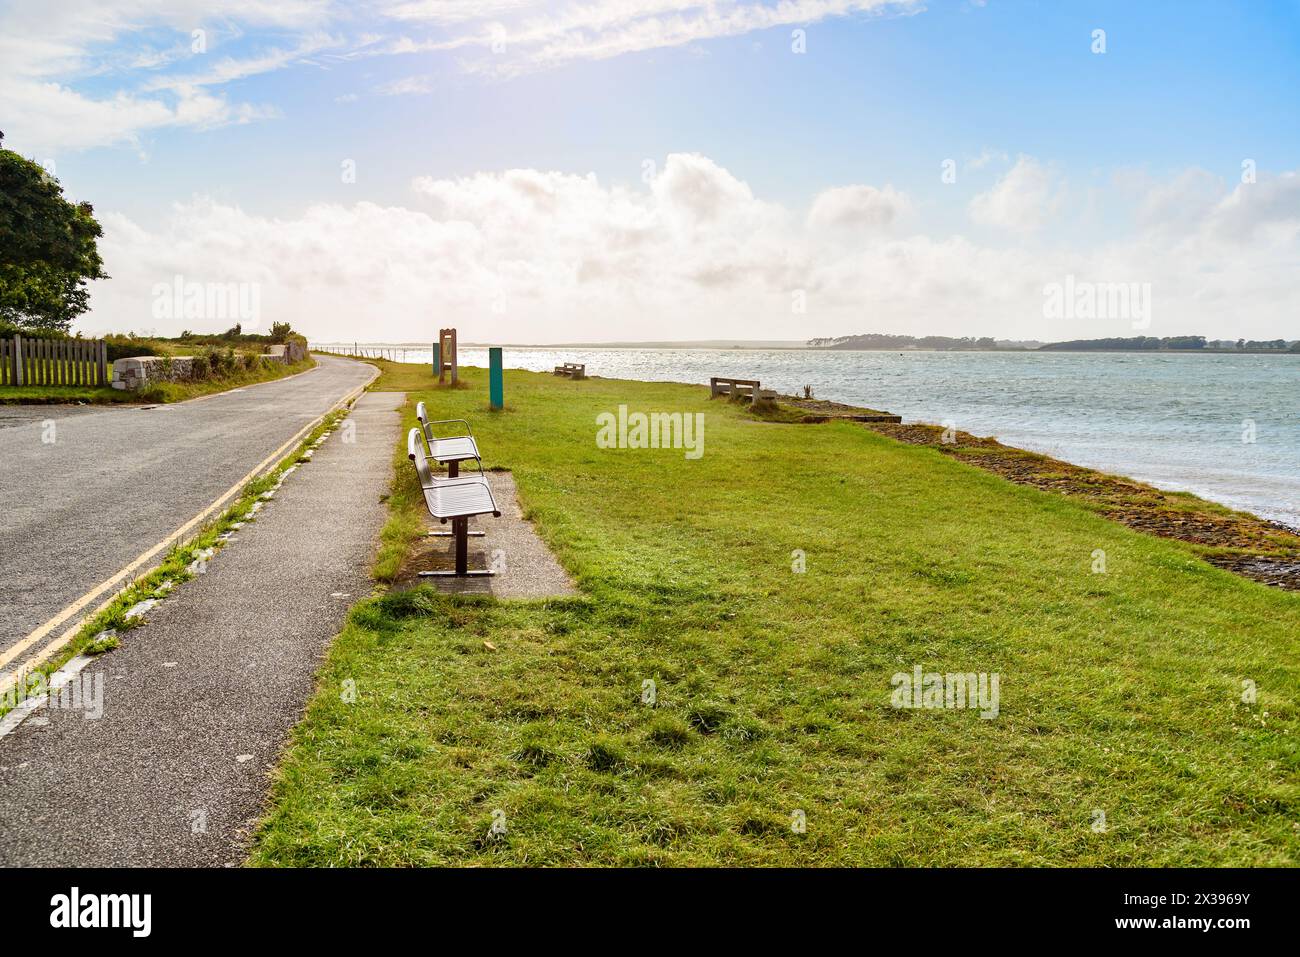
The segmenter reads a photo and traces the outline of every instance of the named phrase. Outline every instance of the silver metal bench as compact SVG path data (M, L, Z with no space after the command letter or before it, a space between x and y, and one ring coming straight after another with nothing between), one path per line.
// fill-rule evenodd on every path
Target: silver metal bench
M457 477L459 473L459 463L463 461L476 460L480 474L482 470L481 456L468 422L462 419L429 420L424 402L420 400L417 404L416 415L419 420L428 452L428 458L447 466L449 477ZM466 434L440 438L433 435L432 426L459 423L465 426Z
M455 571L420 571L419 575L425 577L452 577L490 576L495 573L490 570L469 570L467 566L468 522L472 516L491 514L498 518L501 514L485 476L443 477L435 476L429 466L422 429L412 428L408 434L408 456L415 466L429 513L443 523L451 521L455 543Z

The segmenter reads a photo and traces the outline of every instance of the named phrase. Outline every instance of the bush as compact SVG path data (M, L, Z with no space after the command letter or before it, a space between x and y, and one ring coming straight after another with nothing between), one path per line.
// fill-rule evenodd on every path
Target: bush
M124 358L161 355L160 351L149 340L129 335L116 335L104 337L107 347L107 360L110 364L118 359Z
M201 381L207 379L211 373L211 368L209 356L207 354L197 353L193 356L192 363L192 371L191 376L194 381Z

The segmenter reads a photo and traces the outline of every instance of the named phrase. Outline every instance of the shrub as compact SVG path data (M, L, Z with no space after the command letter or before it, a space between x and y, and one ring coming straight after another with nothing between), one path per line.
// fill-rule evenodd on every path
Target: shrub
M193 356L191 378L195 381L200 381L208 378L211 372L211 366L208 354L197 353Z
M124 358L161 355L159 349L149 340L129 334L127 335L114 335L105 337L107 356L107 360L110 364L118 359Z

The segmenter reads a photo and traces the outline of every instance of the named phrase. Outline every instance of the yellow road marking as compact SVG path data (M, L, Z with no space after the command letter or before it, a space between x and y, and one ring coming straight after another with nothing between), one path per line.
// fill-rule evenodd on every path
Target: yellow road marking
M376 366L372 377L302 429L265 459L206 508L112 576L90 590L0 655L0 669L4 667L106 592L114 588L163 551L179 541L232 498L247 484L275 463L332 412L354 401L381 373ZM0 677L0 693L12 686L22 674L28 673L73 638L86 622L109 606L116 596L115 592L94 609L78 618L73 624L8 674ZM137 576L142 577L157 569L155 564Z

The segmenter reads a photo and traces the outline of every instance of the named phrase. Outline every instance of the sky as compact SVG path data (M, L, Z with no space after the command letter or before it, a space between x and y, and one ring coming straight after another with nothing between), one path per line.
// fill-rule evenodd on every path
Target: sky
M92 309L75 326L84 333L259 330L285 320L314 340L431 341L440 327L457 326L464 341L538 342L806 338L877 332L1052 340L1111 336L1203 334L1211 338L1300 339L1300 1L1104 0L573 0L0 0L0 123L5 146L42 163L72 197L95 205L108 279L93 284Z

